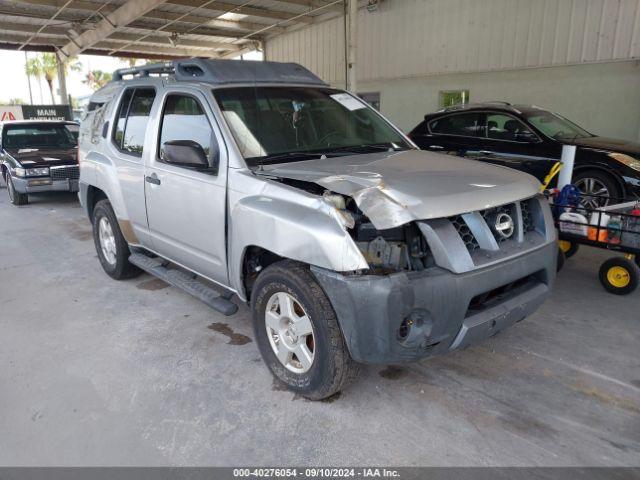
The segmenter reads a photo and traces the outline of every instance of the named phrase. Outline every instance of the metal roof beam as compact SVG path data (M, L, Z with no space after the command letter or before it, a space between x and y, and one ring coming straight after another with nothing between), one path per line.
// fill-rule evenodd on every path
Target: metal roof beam
M306 17L296 18L297 14L289 12L280 11L263 8L252 7L215 1L209 5L202 7L202 9L225 13L234 13L251 16L281 20L287 20L297 18L293 21L304 23L311 23L311 19ZM203 4L201 0L168 0L168 4L184 6L192 8L195 8Z
M247 34L242 32L226 30L220 30L206 26L199 26L194 31L194 27L183 24L180 25L172 24L162 32L171 33L185 34L190 33L194 35L205 36L212 36L233 39L242 38ZM26 16L27 12L23 13L16 8L11 10L0 7L0 15L11 16L7 20L21 26L31 25L29 24L21 23L21 15ZM160 25L152 25L139 21L135 21L128 25L127 28L134 28L140 30L152 32L156 30ZM66 13L60 15L55 19L64 22L82 24L86 18ZM28 13L29 18L44 20L50 17L40 14ZM200 19L206 21L206 17L197 17ZM284 27L279 29L284 32ZM262 24L255 24L262 26Z
M60 49L60 53L67 58L81 53L84 49L89 48L118 30L118 29L127 25L149 11L165 2L165 0L129 0L111 13L107 14L104 19L97 23L95 29L86 31L76 37Z
M201 40L185 39L181 38L175 48L187 47L186 48L208 49L230 51L237 51L240 46L229 43ZM22 34L27 35L38 31L38 27L34 25L30 25L0 22L0 31L13 32L17 34ZM158 45L162 47L172 47L169 36L157 35L153 36L149 36L139 43L154 45ZM64 45L69 39L69 34L65 28L55 27L47 27L41 31L42 35L61 37ZM118 32L110 35L106 40L110 41L127 43L136 40L139 36L135 34L123 33Z
M293 5L304 6L309 8L314 9L325 6L328 2L321 0L274 0L281 3ZM343 5L332 5L327 7L327 11L336 11L343 12Z
M191 14L185 15L178 13L159 10L152 10L143 14L142 18L157 20L175 20L180 17L182 22L200 24L205 24L219 28L224 29L253 31L261 28L265 25L253 22L243 21L227 20L195 15ZM83 10L89 12L95 11L102 6L101 13L105 14L115 12L117 5L107 5L81 0L73 0L67 8L75 10ZM24 0L19 3L24 3L47 7L57 7L65 2L61 0ZM236 32L227 32L229 35L215 35L218 36L227 36L230 38L237 36ZM284 28L281 28L273 33L280 33L284 32ZM217 12L224 12L224 9L220 8ZM16 9L20 8L16 4Z

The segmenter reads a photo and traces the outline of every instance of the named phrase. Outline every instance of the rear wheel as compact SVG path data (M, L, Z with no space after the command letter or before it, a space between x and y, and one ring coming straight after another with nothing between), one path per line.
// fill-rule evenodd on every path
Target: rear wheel
M559 240L558 244L560 248L564 254L566 259L570 258L578 252L579 248L579 244L572 242L564 240Z
M626 295L636 290L640 279L640 268L633 261L626 258L618 257L614 257L604 262L601 267L599 273L600 280L604 288L611 293L619 295Z
M10 175L6 175L7 188L8 192L9 198L12 204L17 206L26 205L28 204L28 195L25 193L21 193L16 191Z
M93 212L93 233L94 241L98 256L103 268L108 275L117 280L132 278L143 272L127 260L131 254L128 245L121 232L115 215L109 201L105 199L98 202L95 206Z
M282 261L271 265L260 274L253 288L252 297L253 325L255 336L263 359L275 377L282 382L291 390L309 399L318 400L332 396L357 375L358 366L350 356L339 327L335 313L327 297L307 267L297 262Z

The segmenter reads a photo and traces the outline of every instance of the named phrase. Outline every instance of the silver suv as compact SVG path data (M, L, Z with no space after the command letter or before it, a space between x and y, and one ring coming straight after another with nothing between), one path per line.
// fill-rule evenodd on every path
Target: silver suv
M550 210L534 177L513 170L419 150L404 134L357 97L329 86L297 64L194 59L117 71L112 82L93 95L80 129L80 199L93 225L95 244L104 271L115 279L129 278L144 270L192 294L224 314L236 313L232 295L251 306L256 343L270 371L292 390L314 400L335 394L356 373L358 363L386 364L412 361L462 348L491 336L531 314L547 297L555 277L557 246Z

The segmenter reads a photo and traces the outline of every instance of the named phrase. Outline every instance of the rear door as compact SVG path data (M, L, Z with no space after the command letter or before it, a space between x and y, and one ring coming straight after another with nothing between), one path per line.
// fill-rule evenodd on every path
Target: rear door
M411 137L421 149L463 156L473 155L477 149L479 139L483 135L482 128L484 124L482 114L477 112L458 112L428 120L412 133Z
M132 230L140 244L146 246L150 245L145 204L144 179L144 164L143 155L147 156L145 145L150 115L156 96L156 90L152 87L144 86L137 87L133 86L125 89L118 98L118 105L110 138L106 140L107 144L106 150L115 167L118 184L122 192L122 200L126 209L126 215L122 212L115 211L120 221L120 228L124 231ZM119 202L114 202L116 208ZM128 221L121 219L128 217Z
M157 140L154 154L149 157L145 179L148 224L155 251L161 255L193 271L219 283L228 284L226 261L226 175L227 157L222 138L208 101L201 92L194 89L177 87L164 94L156 126ZM212 163L214 152L219 151L219 168L217 174L169 164L162 160L163 143L177 140L189 140L198 142L209 155Z

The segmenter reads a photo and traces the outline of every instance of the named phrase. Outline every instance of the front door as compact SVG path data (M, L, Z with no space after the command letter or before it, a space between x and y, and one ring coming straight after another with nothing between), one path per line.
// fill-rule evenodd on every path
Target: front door
M542 182L557 160L548 150L538 136L522 122L518 119L510 115L489 111L486 115L486 136L482 141L482 146L475 153L477 159L519 170L534 176Z
M225 223L226 217L226 170L227 162L226 151L209 104L200 92L184 88L169 92L164 96L157 128L159 139L155 154L151 156L145 175L145 185L149 230L156 252L165 257L216 282L227 284L226 245ZM200 144L209 157L212 165L217 151L219 156L219 170L215 173L168 164L162 160L163 145L166 141L189 140Z

